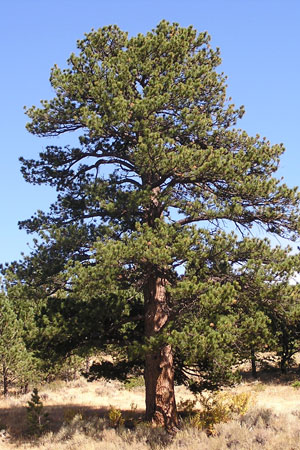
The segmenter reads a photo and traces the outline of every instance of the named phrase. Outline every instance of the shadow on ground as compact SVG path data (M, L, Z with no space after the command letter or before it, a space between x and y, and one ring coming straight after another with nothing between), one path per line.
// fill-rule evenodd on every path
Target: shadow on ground
M273 384L284 385L289 384L296 380L300 380L300 373L298 367L289 368L286 374L282 373L279 368L274 368L272 365L264 364L264 368L257 371L257 377L255 378L249 370L244 370L246 371L241 370L240 373L242 380L248 382L252 382L256 380L261 382L267 385L275 385Z
M86 420L93 417L102 418L108 418L109 408L106 407L98 408L87 406L80 404L65 404L63 405L58 405L44 406L44 412L49 414L49 431L58 432L63 425L65 421L73 417L77 414L81 414ZM20 407L0 408L0 429L5 429L9 431L9 434L12 440L18 440L21 438L26 438L27 418L27 414L26 405ZM140 410L120 410L126 423L130 424L134 420L141 420L143 417L144 411Z

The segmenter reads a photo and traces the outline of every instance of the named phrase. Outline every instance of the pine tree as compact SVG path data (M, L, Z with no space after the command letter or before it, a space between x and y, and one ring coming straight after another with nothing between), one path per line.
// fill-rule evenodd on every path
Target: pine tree
M28 433L31 435L40 436L44 432L45 432L48 426L49 422L48 413L45 413L43 404L38 393L38 389L34 388L31 396L31 400L28 402L28 406L26 406L27 413Z
M13 308L11 302L5 293L0 293L0 378L2 386L2 390L4 397L8 394L10 386L14 383L19 385L28 381L34 369L34 364L32 354L28 352L23 338L23 325L22 321L18 319L17 315Z
M99 325L113 323L111 329L116 335L115 342L105 329L100 330L114 345L128 332L131 358L145 359L146 418L171 429L178 424L174 391L174 367L197 365L207 373L229 374L235 315L231 308L237 292L234 283L213 276L210 269L218 265L218 273L226 271L226 262L218 261L218 253L212 253L212 240L225 248L229 237L216 233L221 221L235 224L240 230L248 230L256 224L285 237L296 237L299 224L299 193L273 177L284 149L282 145L273 145L258 136L252 137L234 127L243 114L243 108L236 108L226 100L225 77L217 72L220 61L219 50L211 49L208 34L163 21L155 29L145 35L130 38L115 25L93 30L77 43L79 52L70 56L67 69L52 68L50 80L56 94L51 101L42 101L41 107L28 108L27 114L31 120L26 128L35 135L49 137L74 132L79 138L78 146L48 146L38 160L22 160L22 173L29 183L55 185L58 196L49 213L38 212L32 219L20 224L30 232L40 232L45 241L38 246L46 262L43 267L58 289L66 288L83 301L97 301L105 306L112 299L112 317L99 315ZM39 280L46 279L41 269L33 272ZM133 345L131 340L136 329L138 338Z
M275 351L279 349L282 356L286 355L288 360L299 348L299 332L298 321L300 306L299 285L290 282L300 269L300 255L291 253L290 247L271 246L269 240L244 239L240 246L239 252L243 253L248 256L243 258L242 267L235 271L236 279L239 286L238 300L236 305L239 318L237 322L239 339L240 358L247 357L251 359L252 367L252 373L256 378L256 352L262 352L267 350ZM287 346L283 347L285 341Z

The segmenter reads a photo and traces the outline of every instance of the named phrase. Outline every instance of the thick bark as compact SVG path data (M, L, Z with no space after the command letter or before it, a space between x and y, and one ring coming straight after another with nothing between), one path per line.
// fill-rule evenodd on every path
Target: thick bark
M176 430L178 423L178 419L176 407L174 385L174 369L173 354L171 345L163 343L160 347L147 354L145 358L145 375L146 398L146 419L152 422L154 425L163 426L170 432ZM145 317L145 337L148 338L158 335L169 320L169 311L166 288L167 281L154 265L149 264L147 280L144 285ZM160 187L156 186L152 190L151 203L145 215L145 221L150 227L155 228L155 220L162 217L162 206L159 200ZM152 184L154 180L145 180L147 185Z
M174 387L174 378L173 355L171 345L165 344L158 349L146 355L145 362L146 407L146 419L159 426L165 426L167 430L172 431L176 429L178 425L178 419L176 407ZM145 336L148 338L155 335L160 332L168 320L169 314L167 302L166 287L166 280L155 274L150 274L144 289L145 301Z

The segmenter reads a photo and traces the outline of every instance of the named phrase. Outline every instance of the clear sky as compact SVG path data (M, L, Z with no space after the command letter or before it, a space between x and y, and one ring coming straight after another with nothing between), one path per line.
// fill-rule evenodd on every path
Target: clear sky
M37 105L41 99L50 99L53 94L49 82L50 68L56 63L61 67L65 67L67 58L76 48L76 40L82 38L85 32L110 24L116 24L131 35L151 30L163 19L185 26L192 25L199 31L207 31L212 37L212 46L220 48L223 61L222 69L228 77L228 93L236 105L244 104L247 112L238 125L252 135L257 133L268 138L273 143L283 142L286 148L279 175L284 177L286 183L291 186L300 184L300 156L299 152L300 108L299 76L300 72L300 0L94 0L2 0L0 8L1 82L1 156L0 175L2 208L0 227L0 263L19 259L21 251L27 253L31 250L26 244L31 238L18 229L18 221L29 217L38 209L46 210L55 197L55 192L49 188L26 184L20 172L19 157L34 158L50 141L30 135L25 129L26 117L22 106Z

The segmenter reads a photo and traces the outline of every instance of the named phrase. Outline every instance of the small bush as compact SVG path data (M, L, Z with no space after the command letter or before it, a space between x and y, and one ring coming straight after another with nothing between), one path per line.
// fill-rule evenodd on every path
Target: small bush
M221 423L225 423L233 419L234 415L244 415L249 407L251 397L249 393L233 394L212 393L212 394L206 396L202 395L200 399L203 409L197 412L192 416L190 418L189 423L191 426L200 430L205 430L208 435L214 435L215 425Z
M244 393L236 394L221 394L220 396L221 400L228 408L231 414L232 415L236 414L237 415L244 415L248 410L250 405L251 399L251 394L246 392L242 392Z
M230 418L228 409L220 400L217 394L212 394L205 398L202 395L201 401L203 408L203 410L196 412L190 419L189 424L194 428L201 430L206 430L207 434L210 435L214 433L214 428L216 424L224 422L228 422Z
M300 381L299 380L295 380L297 381L294 381L291 385L293 388L298 389L300 388Z
M108 416L110 424L110 426L114 428L118 428L124 424L124 419L120 410L112 406L111 405L109 412L108 411Z

